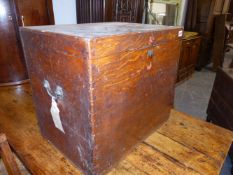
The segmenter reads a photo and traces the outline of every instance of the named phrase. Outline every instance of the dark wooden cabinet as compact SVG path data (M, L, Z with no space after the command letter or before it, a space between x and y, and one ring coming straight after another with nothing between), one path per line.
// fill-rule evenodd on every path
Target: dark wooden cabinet
M212 54L212 63L213 61L212 69L213 71L217 71L219 67L222 67L224 60L225 53L226 35L226 14L222 14L220 15L216 15L215 17L214 38Z
M213 36L214 30L214 19L215 15L224 14L228 12L229 4L230 6L230 1L228 0L198 0L197 13L197 23L195 31L199 32L201 35L203 40L202 41L201 49L200 50L200 54L198 58L198 67L200 68L210 63L212 56L213 47L214 35Z
M195 69L196 64L199 52L199 50L201 42L201 38L200 36L195 34L194 36L188 36L183 38L182 43L181 55L179 61L178 74L177 78L177 82L179 82L191 76ZM192 32L185 32L185 34L191 33L192 35Z
M217 15L221 14L225 14L227 13L229 8L230 2L229 0L190 0L188 4L187 17L186 19L185 30L198 32L202 37L202 41L200 49L200 53L198 57L197 66L198 70L199 69L210 63L212 57L213 43L214 39L213 35L214 31L214 17Z
M0 0L1 11L2 11L0 15L0 84L11 83L16 82L20 82L23 80L27 79L27 75L26 68L24 62L23 55L22 51L18 46L19 39L17 35L17 30L15 26L16 22L16 20L11 4L12 3L8 0Z
M111 15L107 15L112 18L107 18L108 21L112 21L131 22L135 22L142 23L142 16L143 12L144 2L143 0L112 0L112 2L113 3L109 4L108 9L112 9L112 11Z
M143 12L144 6L144 0L76 0L77 10L77 23L81 23L100 22L108 22L112 21L129 22L141 23L142 21Z
M208 108L207 111L207 121L209 121L213 122L213 123L233 131L233 68L228 68L230 69L219 69L217 73L212 92L209 102ZM233 162L233 145L229 152ZM232 172L233 174L233 170L232 168Z
M105 8L105 0L76 0L77 18L77 23L88 23L97 22L101 22L105 21L105 13L106 15Z
M221 126L231 130L233 131L233 68L228 68L230 69L219 69L217 73L213 88L208 107L207 112L208 115L207 120L213 121L215 123Z
M5 85L10 85L19 84L23 82L28 79L28 77L24 59L24 57L20 40L19 31L19 27L25 25L25 26L38 25L45 25L54 24L53 14L52 7L52 1L44 0L39 0L35 1L31 0L0 0L0 6L1 10L0 15L0 86Z
M17 17L21 26L30 26L45 25L54 24L54 17L52 7L52 1L50 0L35 0L37 1L29 0L14 0L16 9Z

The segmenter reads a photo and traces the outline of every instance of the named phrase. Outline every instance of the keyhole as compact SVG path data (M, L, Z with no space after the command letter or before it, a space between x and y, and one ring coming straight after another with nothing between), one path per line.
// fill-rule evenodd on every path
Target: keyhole
M150 57L150 58L154 56L154 54L153 50L149 50L147 53L148 57Z
M152 61L154 54L153 50L149 50L147 53L148 59L149 57L149 62L147 66L147 70L150 70L152 67L152 63L153 59Z

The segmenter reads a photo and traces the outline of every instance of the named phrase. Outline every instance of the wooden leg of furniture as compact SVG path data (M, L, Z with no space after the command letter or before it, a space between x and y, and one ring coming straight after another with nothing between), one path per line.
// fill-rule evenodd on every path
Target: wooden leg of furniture
M19 175L21 174L19 169L15 160L12 152L6 138L5 134L0 134L0 156L2 159L7 171L9 175Z

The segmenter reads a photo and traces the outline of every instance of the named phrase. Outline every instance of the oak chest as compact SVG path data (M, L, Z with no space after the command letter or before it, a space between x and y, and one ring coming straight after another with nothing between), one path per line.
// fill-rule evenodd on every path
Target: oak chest
M167 120L173 104L174 89L177 73L177 65L180 53L181 40L183 32L181 28L127 23L95 23L91 24L27 27L21 29L21 36L33 92L33 96L40 128L42 135L52 143L71 160L87 174L101 174L107 171L138 143Z

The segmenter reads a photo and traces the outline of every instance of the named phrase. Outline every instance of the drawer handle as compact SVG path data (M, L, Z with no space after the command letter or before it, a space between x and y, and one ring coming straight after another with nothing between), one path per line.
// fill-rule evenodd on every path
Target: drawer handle
M56 100L63 99L64 95L62 87L58 86L57 85L53 96L52 91L52 89L51 91L50 85L48 81L49 80L44 80L44 84L43 82L44 87L46 90L48 94L52 99Z

